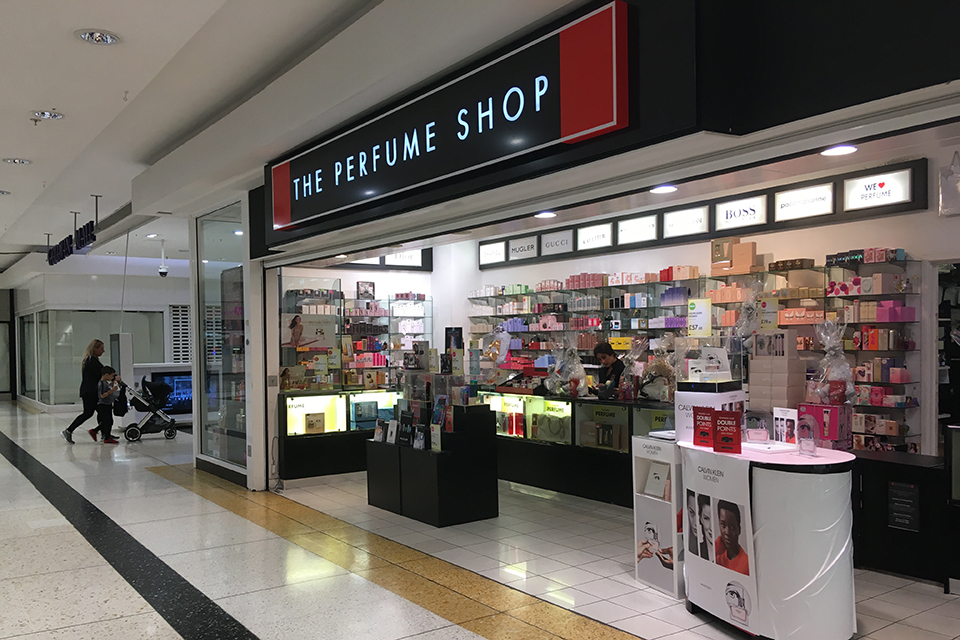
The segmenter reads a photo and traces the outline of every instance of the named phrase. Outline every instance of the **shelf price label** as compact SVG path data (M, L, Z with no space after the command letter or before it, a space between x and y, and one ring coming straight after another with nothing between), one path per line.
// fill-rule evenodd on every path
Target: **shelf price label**
M688 336L693 337L710 337L712 333L711 299L707 298L705 299L690 299L688 303L688 313L687 318Z

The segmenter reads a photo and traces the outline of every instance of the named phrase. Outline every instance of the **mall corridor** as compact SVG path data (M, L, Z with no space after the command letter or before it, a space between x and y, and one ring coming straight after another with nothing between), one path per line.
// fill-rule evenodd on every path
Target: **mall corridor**
M57 436L69 415L41 414L6 402L0 406L0 482L0 588L8 605L0 609L0 638L374 638L380 639L557 638L671 638L675 640L746 638L743 634L702 614L690 615L676 602L643 587L583 550L615 549L592 523L606 517L609 535L624 522L617 508L502 484L500 519L438 530L367 506L361 474L350 474L277 494L250 492L191 469L192 444L188 433L168 442L158 435L115 446L92 443L82 431L72 447ZM857 572L859 635L881 640L942 640L960 635L960 598L943 594L935 586L872 572ZM521 538L540 535L539 548L554 538L553 559L524 552ZM559 517L586 534L580 536L544 523ZM592 557L595 574L574 565Z

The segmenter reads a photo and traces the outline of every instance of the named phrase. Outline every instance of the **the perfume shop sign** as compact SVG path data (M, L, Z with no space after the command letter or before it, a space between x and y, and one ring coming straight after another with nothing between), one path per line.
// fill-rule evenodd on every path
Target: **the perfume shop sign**
M290 158L270 166L273 230L287 229L356 208L377 206L409 191L561 145L566 145L624 128L628 123L628 99L626 3L619 0L609 3L444 84Z
M68 235L56 244L48 248L47 256L48 265L53 266L64 260L68 257L92 245L96 238L94 231L94 221L90 221L75 230L74 234Z

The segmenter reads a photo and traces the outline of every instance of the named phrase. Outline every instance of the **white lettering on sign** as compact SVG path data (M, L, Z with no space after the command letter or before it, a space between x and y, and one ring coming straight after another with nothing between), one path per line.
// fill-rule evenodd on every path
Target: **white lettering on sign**
M583 228L577 230L577 247L579 251L612 246L612 223L607 223Z
M396 266L422 266L422 254L421 250L411 250L385 256L385 265Z
M912 199L911 180L911 169L906 169L895 172L845 180L844 185L844 210L849 211L907 202Z
M517 239L509 240L509 260L516 260L537 257L537 235Z
M546 256L573 252L573 230L567 230L550 233L541 234L541 255Z
M657 215L651 215L643 217L618 222L618 245L622 245L652 241L657 239Z
M480 265L492 264L506 261L506 243L502 241L493 243L480 245L479 254L479 259Z
M737 228L765 224L767 220L766 209L766 196L759 196L717 204L715 212L716 218L716 229L720 231Z
M697 208L667 212L663 214L664 220L664 238L678 237L706 233L708 230L708 207L699 207Z
M806 218L830 214L834 213L833 200L833 184L825 184L782 192L775 193L775 221L782 221Z

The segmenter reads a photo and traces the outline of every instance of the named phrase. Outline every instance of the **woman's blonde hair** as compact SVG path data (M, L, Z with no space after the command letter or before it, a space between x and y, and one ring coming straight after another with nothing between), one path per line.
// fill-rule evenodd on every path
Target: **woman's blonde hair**
M85 351L82 363L84 363L89 359L94 356L94 351L105 344L100 339L93 339L88 345Z

